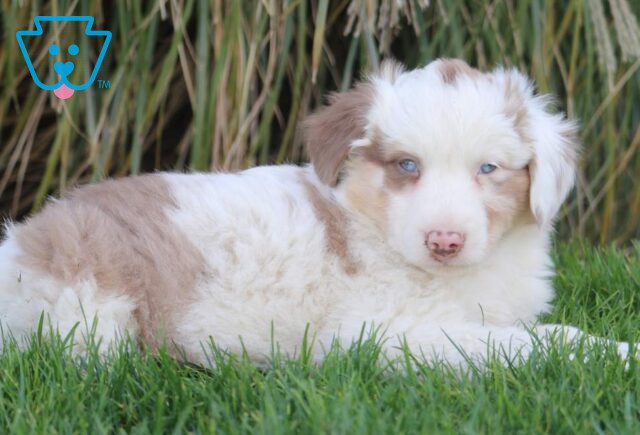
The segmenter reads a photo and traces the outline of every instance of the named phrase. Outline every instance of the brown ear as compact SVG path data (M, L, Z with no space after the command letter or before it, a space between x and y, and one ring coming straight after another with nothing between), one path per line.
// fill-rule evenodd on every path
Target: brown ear
M349 148L352 142L363 137L365 133L366 119L366 114L372 103L373 97L373 87L368 83L360 83L353 89L344 93L335 93L330 96L328 105L323 107L308 117L303 124L303 133L309 156L317 175L322 181L330 186L336 186L344 162L349 152Z

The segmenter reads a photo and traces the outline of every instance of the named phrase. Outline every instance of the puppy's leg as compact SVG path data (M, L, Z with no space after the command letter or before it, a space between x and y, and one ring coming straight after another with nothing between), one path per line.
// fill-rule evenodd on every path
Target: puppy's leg
M607 343L606 339L589 335L574 327L558 325L543 325L529 328L514 326L507 327L485 326L472 323L462 323L447 325L432 325L412 330L404 335L404 340L413 354L423 356L428 360L442 360L454 365L465 364L470 361L482 365L488 357L494 357L505 363L520 363L527 359L536 346L544 350L557 346L577 346L582 339L587 343ZM401 351L397 341L387 340L386 345L387 355L392 357L400 355ZM626 360L629 348L627 343L616 343L618 354Z
M611 344L616 346L617 352L620 356L622 358L626 360L628 358L629 350L629 343L623 342L614 342L605 338L591 335L573 326L549 324L550 325L539 325L534 328L537 337L562 337L563 342L576 343L577 341L584 340L589 344Z

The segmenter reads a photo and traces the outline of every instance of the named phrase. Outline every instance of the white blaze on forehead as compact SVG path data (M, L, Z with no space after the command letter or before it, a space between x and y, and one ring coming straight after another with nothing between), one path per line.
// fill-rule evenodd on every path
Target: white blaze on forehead
M335 186L340 178L344 164L353 149L374 145L379 138L385 140L385 148L412 154L423 158L423 169L438 161L440 166L471 170L484 163L490 162L512 169L521 169L531 161L535 147L531 138L529 104L533 98L532 88L527 78L514 70L497 69L488 73L483 73L458 60L438 60L421 69L406 72L395 63L385 63L379 72L346 93L334 95L330 105L319 110L305 120L305 137L315 170L326 184Z
M442 74L436 69L428 67L423 69L402 74L393 84L380 79L374 82L376 91L373 105L368 115L368 132L371 136L375 129L391 144L425 157L427 162L434 159L459 164L468 159L470 164L475 164L479 161L494 161L518 168L525 166L532 156L531 148L524 147L521 136L514 126L514 120L510 118L503 89L483 74L463 75L453 84L443 84ZM460 153L466 157L461 160Z

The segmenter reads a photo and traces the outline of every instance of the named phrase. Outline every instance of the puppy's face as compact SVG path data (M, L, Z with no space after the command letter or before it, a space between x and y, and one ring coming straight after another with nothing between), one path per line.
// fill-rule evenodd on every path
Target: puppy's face
M409 263L428 270L481 263L515 226L533 224L548 227L573 184L575 159L574 125L561 117L547 112L545 98L534 95L528 80L515 70L499 70L489 73L481 73L460 61L439 60L422 69L405 72L396 64L384 64L381 73L347 93L333 96L331 104L310 117L306 123L306 137L315 171L323 181L335 187L337 196L345 206L373 224L392 248L403 255Z

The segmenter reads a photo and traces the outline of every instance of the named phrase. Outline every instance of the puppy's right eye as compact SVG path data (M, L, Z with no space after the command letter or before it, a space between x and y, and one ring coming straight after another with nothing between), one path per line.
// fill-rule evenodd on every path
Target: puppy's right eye
M485 174L489 174L495 171L498 167L496 164L488 163L486 163L480 166L480 173Z
M417 163L413 160L409 159L404 159L398 162L401 169L405 171L410 173L414 173L418 172L418 167Z

